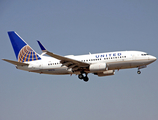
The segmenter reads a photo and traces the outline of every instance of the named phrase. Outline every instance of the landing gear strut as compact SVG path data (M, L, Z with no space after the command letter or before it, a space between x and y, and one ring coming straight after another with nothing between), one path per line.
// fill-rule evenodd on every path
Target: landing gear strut
M86 82L88 82L89 78L87 77L87 73L86 73L82 73L77 76L79 77L77 78L82 79ZM84 76L83 74L84 74L86 75Z

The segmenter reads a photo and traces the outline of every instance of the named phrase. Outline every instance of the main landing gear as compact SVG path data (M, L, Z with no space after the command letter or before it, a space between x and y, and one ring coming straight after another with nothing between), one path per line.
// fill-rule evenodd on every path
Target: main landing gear
M87 77L87 73L86 73L82 73L77 76L79 77L77 78L82 79L86 82L88 82L89 78ZM84 74L86 75L84 76L83 74Z

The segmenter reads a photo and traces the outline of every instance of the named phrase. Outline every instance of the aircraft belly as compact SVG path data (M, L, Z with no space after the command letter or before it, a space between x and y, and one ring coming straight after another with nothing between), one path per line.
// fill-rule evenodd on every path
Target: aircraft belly
M43 69L42 72L44 74L49 74L60 75L64 74L62 75L67 74L71 74L71 72L69 70L68 72L66 68L55 68L53 69Z
M142 60L144 61L140 60L132 60L134 61L131 60L129 61L125 61L115 62L107 63L108 68L109 70L120 69L133 68L135 68L141 66L150 64L151 63L147 60Z
M63 67L59 68L53 68L41 69L37 69L29 68L26 66L18 66L15 68L27 71L32 72L43 74L49 74L56 75L60 75L71 74L72 72L67 70L66 67L61 68Z
M119 69L128 68L132 67L130 65L130 63L126 62L122 62L118 63L112 63L108 64L108 70Z

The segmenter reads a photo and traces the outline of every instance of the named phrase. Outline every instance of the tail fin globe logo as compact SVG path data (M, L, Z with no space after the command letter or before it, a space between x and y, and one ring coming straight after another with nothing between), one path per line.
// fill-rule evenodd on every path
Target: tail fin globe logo
M32 49L29 45L27 45L23 47L20 51L18 57L18 61L21 62L26 62L30 61L39 60L41 59L35 51L33 50Z

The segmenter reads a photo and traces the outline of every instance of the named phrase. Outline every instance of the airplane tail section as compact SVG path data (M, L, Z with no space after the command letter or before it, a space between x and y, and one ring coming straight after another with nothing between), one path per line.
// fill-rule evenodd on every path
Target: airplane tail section
M14 50L16 57L19 63L20 62L27 62L32 61L39 60L41 59L37 53L21 38L17 33L13 31L9 31L8 34Z

